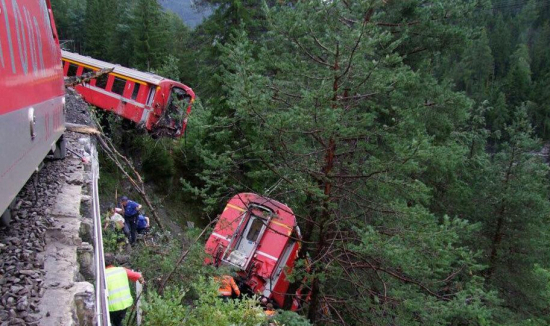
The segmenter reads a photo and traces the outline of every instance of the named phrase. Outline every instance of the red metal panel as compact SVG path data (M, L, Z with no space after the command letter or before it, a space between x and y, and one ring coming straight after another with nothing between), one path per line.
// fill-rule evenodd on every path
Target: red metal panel
M131 97L134 87L134 82L127 80L125 86L123 94L123 97L126 98L131 99Z
M105 90L109 92L111 92L111 91L113 84L114 80L114 76L110 74L108 76L107 86L106 84Z
M237 230L239 223L243 218L243 211L247 214L242 224L243 228L249 213L247 210L250 204L254 204L269 208L275 213L263 235L256 250L252 254L252 261L248 270L240 274L255 293L262 293L266 290L270 290L270 297L282 306L284 299L284 295L288 289L289 283L286 278L286 273L292 269L299 249L299 242L289 239L296 224L296 219L291 209L285 205L271 199L248 193L243 193L235 196L231 199L220 216L219 220L207 242L205 248L206 252L215 258L219 250L225 251L233 234L241 235ZM274 272L278 263L283 256L288 258L286 262L280 261L286 266L282 270L279 277L275 277ZM271 279L271 289L265 289ZM208 264L212 259L207 259Z
M64 95L63 83L58 83L62 75L60 62L61 58L57 39L52 36L52 30L48 9L45 3L30 0L24 1L1 1L0 6L1 11L0 18L0 66L0 94L12 94L16 96L3 97L0 107L0 115L8 113L21 108L46 101L53 97Z
M17 0L19 1L0 1L0 93L2 97L0 104L0 139L2 143L2 153L0 157L0 214L12 200L64 130L63 99L64 93L63 70L60 59L61 55L48 1Z
M149 85L145 84L140 84L139 88L140 87L138 95L136 99L137 102L143 104L145 104L149 90Z
M295 243L292 250L292 253L287 262L278 280L273 289L272 293L273 293L272 297L280 306L284 306L284 294L287 293L290 284L287 279L286 276L291 273L298 255L299 248L299 244Z

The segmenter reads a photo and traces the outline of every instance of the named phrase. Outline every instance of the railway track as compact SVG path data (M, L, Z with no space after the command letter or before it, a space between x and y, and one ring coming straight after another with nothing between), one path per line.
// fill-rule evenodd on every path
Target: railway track
M45 240L47 228L56 222L48 215L62 184L56 180L63 170L63 162L48 162L42 170L36 173L21 191L16 201L12 216L12 223L9 229L5 228L0 230L0 321L15 325L39 325L40 320L35 314L39 313L39 303L44 294L45 289L44 276L44 260L42 254L45 250L46 244ZM35 186L33 182L36 177L40 182Z

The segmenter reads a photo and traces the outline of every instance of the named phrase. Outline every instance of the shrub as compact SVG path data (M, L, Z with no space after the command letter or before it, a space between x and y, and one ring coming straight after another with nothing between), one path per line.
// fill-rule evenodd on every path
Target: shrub
M311 326L311 324L308 319L294 312L290 311L279 310L275 316L274 317L273 321L275 321L278 325L291 326Z
M152 325L156 325L175 326L184 325L187 314L187 309L182 304L182 300L185 295L185 291L181 288L175 287L167 287L162 297L154 291L149 291L142 301L142 306L144 318L143 321L143 326Z
M199 296L193 305L184 306L183 301L187 291L180 287L171 287L166 289L163 296L159 296L156 292L148 292L143 303L144 321L143 325L171 325L194 326L204 325L215 326L240 325L243 326L258 326L265 322L266 317L261 308L258 307L255 299L249 298L241 300L229 300L225 302L217 297L217 285L212 281L208 281L204 278L199 278L192 286Z

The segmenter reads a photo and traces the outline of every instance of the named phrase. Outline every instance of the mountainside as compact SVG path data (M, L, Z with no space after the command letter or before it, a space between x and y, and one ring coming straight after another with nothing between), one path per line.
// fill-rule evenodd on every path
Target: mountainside
M175 13L184 21L184 23L193 28L199 24L200 24L203 19L211 14L211 10L207 8L202 9L198 10L194 8L193 4L193 0L160 0L159 2L162 6L162 7Z

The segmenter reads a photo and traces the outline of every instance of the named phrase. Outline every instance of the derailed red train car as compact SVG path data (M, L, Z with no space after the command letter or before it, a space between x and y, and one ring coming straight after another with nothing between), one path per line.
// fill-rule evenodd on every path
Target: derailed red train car
M9 207L13 202L16 195L50 150L59 158L64 156L64 144L62 140L64 129L64 85L61 62L61 55L58 38L49 0L15 0L11 1L0 1L0 212L4 223L9 223Z
M240 270L239 275L252 292L270 298L282 307L290 284L286 276L291 272L298 254L301 236L294 213L288 206L274 200L251 193L241 193L233 197L226 206L206 244L206 252L213 258L207 259L207 263L222 264L233 266ZM298 304L295 299L293 309L297 308Z
M74 87L83 97L85 101L99 108L110 111L143 127L154 135L178 138L183 136L195 97L193 90L184 84L150 73L142 72L137 70L124 67L67 51L62 51L64 75L68 77L80 76L104 69L114 68L112 72L93 79L89 82Z

